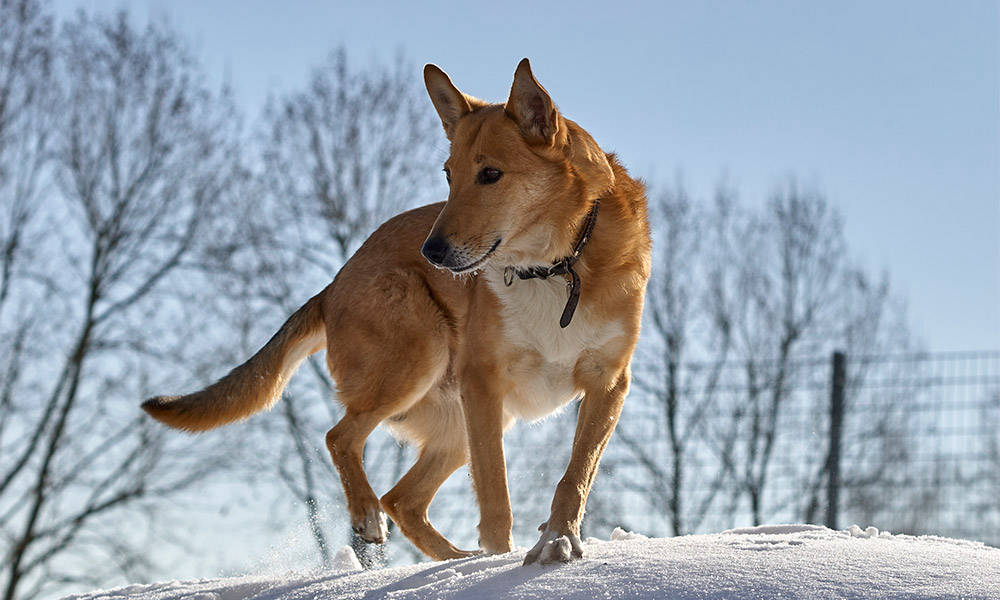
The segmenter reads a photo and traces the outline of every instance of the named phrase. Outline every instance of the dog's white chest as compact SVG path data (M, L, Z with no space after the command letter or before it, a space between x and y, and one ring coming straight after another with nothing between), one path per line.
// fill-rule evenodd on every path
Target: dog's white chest
M568 297L566 281L560 276L544 280L516 280L508 287L503 281L502 271L486 273L487 282L500 299L504 344L513 351L504 353L511 357L506 367L514 385L504 399L505 411L514 417L531 420L541 419L561 408L583 392L574 384L574 371L577 361L586 350L599 348L614 338L623 334L623 328L617 322L595 322L586 307L579 306L568 328L560 328L559 321Z

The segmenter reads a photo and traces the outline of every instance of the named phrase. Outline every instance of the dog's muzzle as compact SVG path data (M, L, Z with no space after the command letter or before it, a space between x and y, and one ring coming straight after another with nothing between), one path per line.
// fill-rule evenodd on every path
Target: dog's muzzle
M499 246L502 240L498 238L485 253L478 257L470 256L468 251L463 248L457 248L449 243L445 238L434 236L427 239L421 249L421 254L433 265L439 268L447 269L455 273L462 273L475 270L484 264Z

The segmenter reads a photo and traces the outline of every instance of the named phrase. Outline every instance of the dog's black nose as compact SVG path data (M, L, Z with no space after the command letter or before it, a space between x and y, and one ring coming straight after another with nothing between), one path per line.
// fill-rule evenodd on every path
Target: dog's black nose
M424 257L433 264L437 265L441 265L444 261L449 249L449 245L443 237L429 237L422 246L421 252Z

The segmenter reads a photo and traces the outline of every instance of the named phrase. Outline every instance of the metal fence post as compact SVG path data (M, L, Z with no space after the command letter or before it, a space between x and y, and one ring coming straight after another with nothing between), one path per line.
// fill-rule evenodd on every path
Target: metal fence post
M840 485L841 487L840 472L841 444L844 409L845 384L846 376L846 354L841 351L835 351L832 356L831 371L830 417L828 467L826 527L837 530Z

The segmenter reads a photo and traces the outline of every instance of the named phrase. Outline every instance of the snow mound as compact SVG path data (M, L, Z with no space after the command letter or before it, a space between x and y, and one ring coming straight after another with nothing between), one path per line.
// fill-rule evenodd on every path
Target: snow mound
M617 528L607 542L589 538L584 545L585 557L569 564L521 567L525 549L508 554L420 564L374 571L358 571L353 551L346 547L337 553L334 571L269 578L254 577L138 585L67 598L75 600L182 600L273 600L314 598L420 600L440 599L475 600L487 598L588 600L592 598L647 599L657 598L745 600L767 598L894 598L899 599L1000 598L1000 550L975 542L926 536L893 535L873 528L838 531L812 525L774 525L731 530L718 534L652 539Z
M755 534L786 534L799 533L807 531L824 531L828 529L824 526L801 524L783 524L781 525L765 525L752 527L732 529L722 532L724 534L750 535ZM856 524L852 528L857 528L860 530Z
M650 538L641 534L628 531L617 526L611 533L610 541L640 540L646 540ZM589 538L589 542L595 538Z
M363 567L352 547L348 546L342 546L337 552L333 560L332 568L336 571L341 571L350 572L363 570Z

